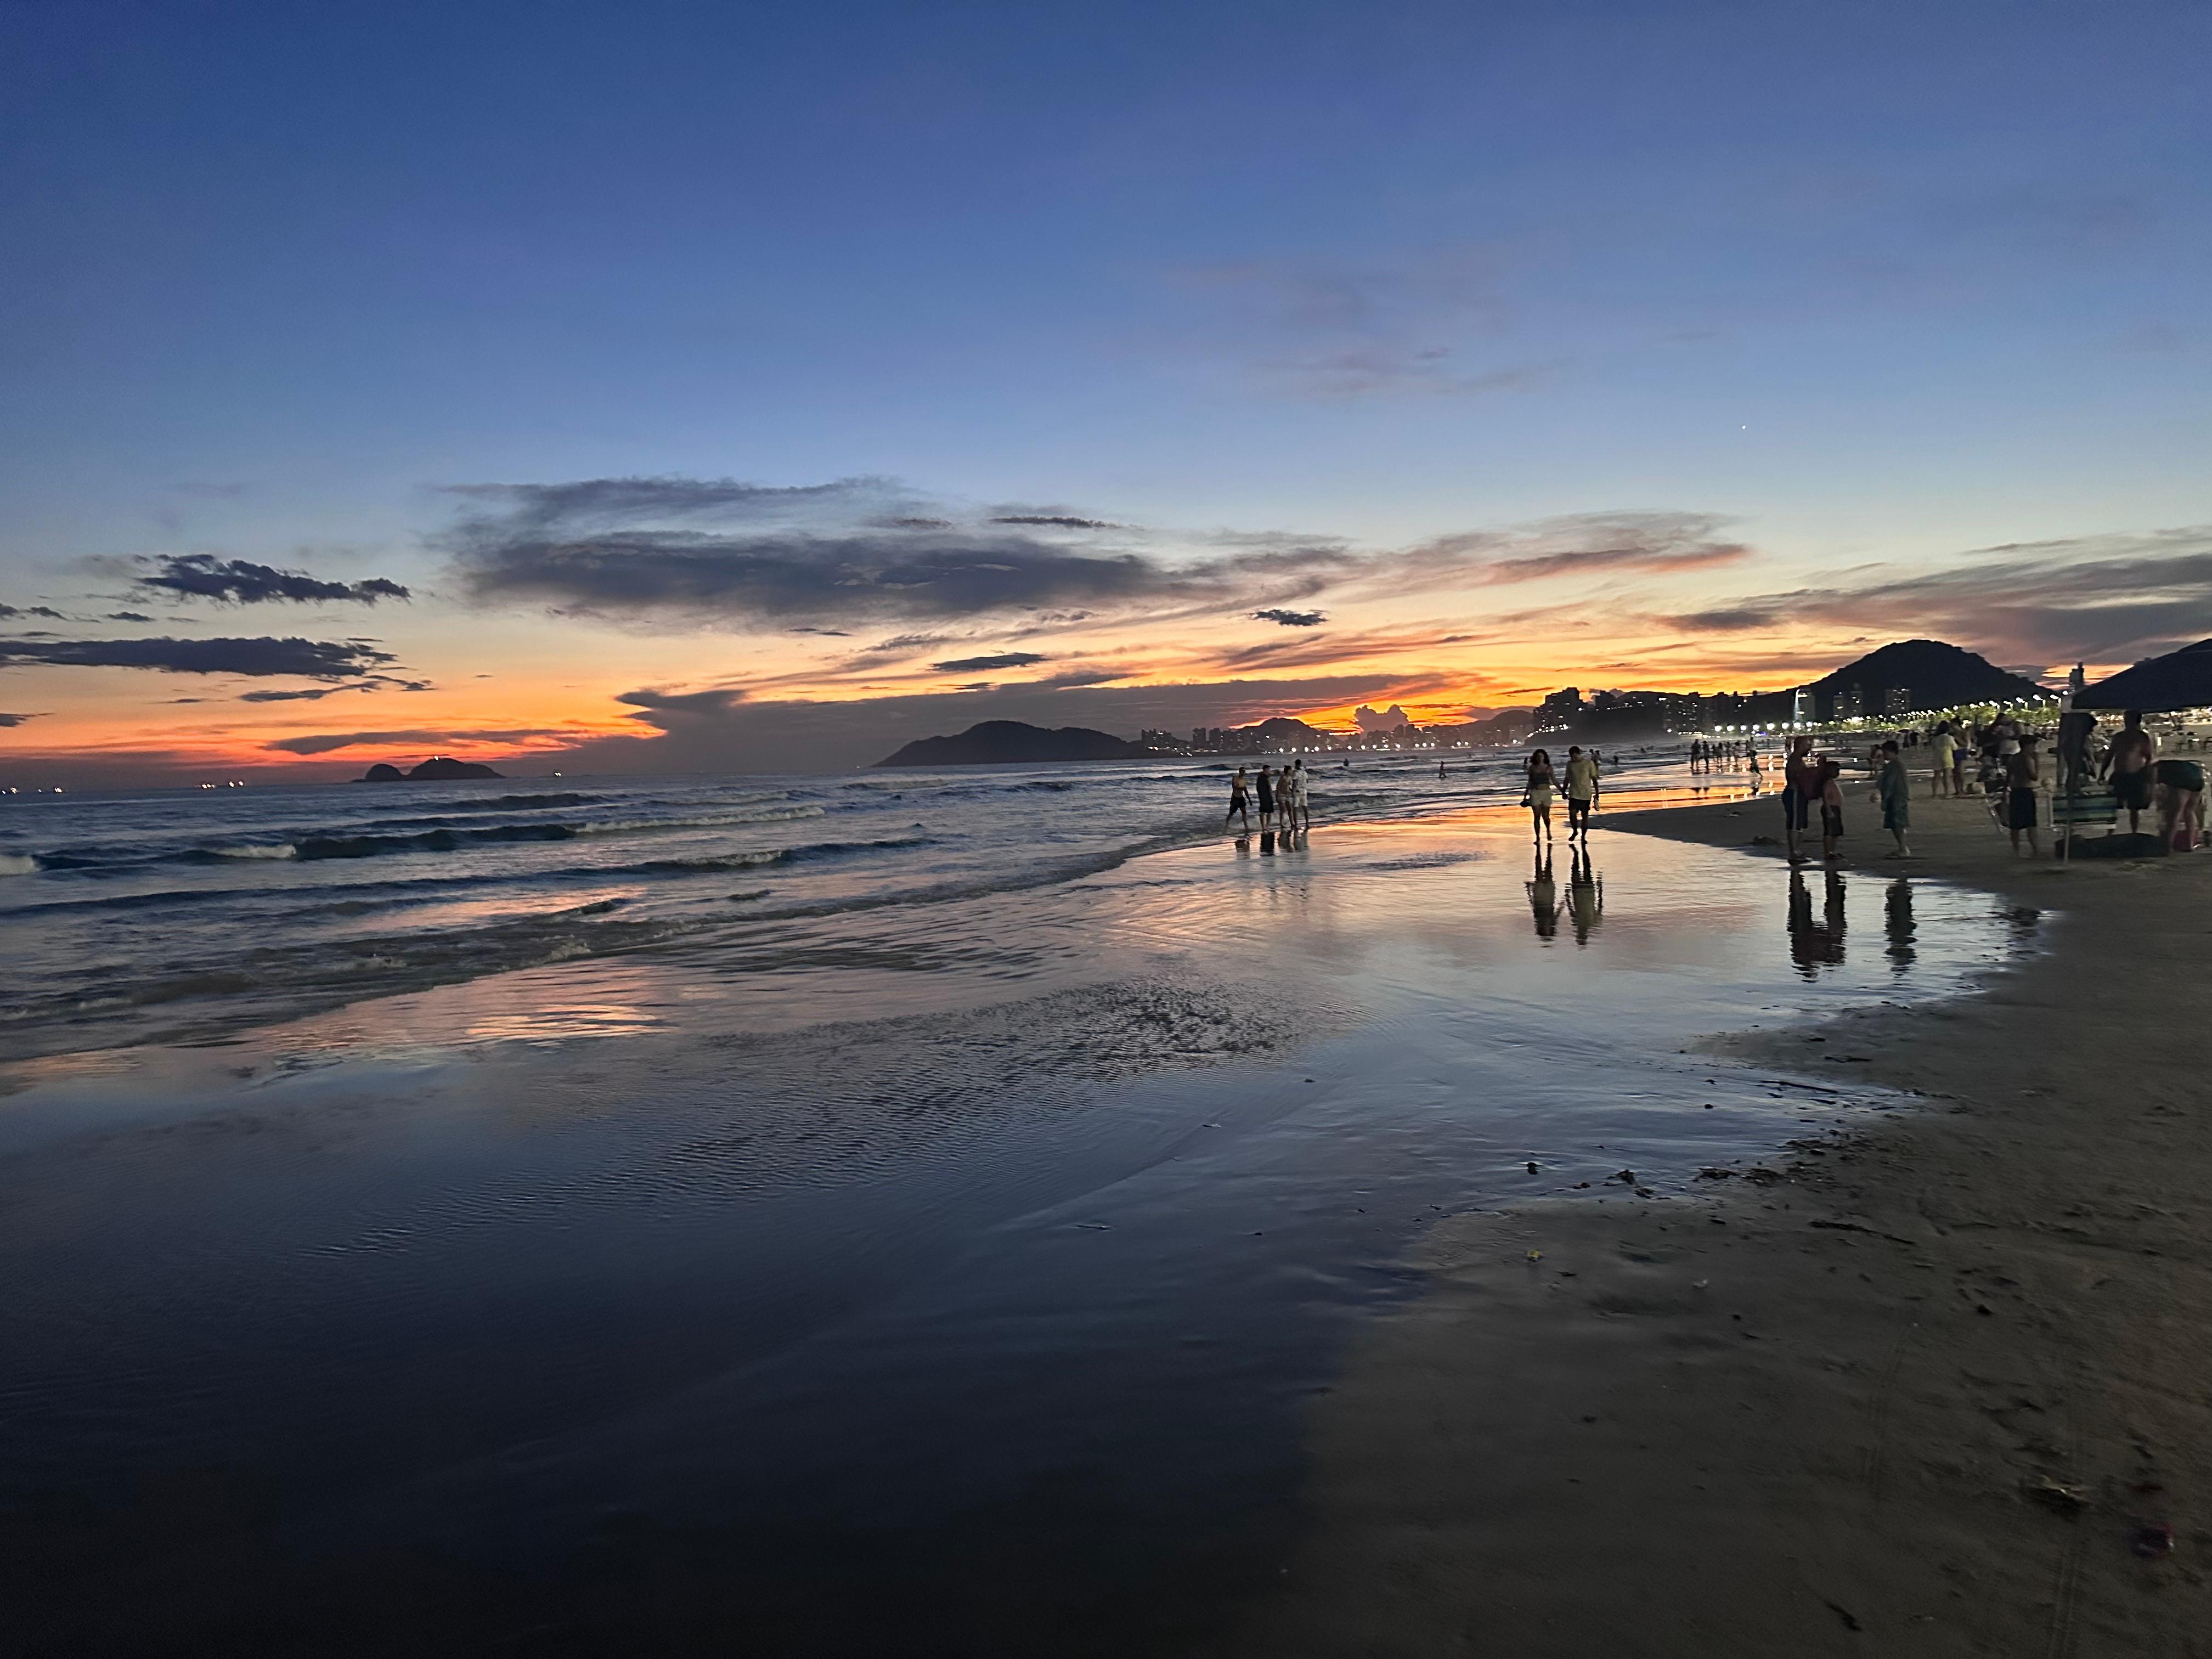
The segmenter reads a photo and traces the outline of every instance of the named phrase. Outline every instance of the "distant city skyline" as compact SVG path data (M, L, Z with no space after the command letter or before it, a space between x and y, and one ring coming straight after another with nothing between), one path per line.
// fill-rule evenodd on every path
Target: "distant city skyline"
M0 189L15 251L0 285L0 778L77 783L357 775L370 761L442 752L528 770L777 770L869 763L896 741L1001 718L1132 733L1294 716L1349 729L1361 705L1433 725L1583 687L1745 691L1802 684L1886 640L1936 637L2054 683L2080 659L2094 675L2212 634L2212 113L2200 90L2212 13L2181 3L2099 8L1125 4L1035 9L434 7L17 9L0 27Z

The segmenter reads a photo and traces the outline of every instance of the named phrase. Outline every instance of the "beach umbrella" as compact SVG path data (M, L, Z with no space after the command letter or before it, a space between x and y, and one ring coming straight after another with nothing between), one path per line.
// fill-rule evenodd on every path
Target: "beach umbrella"
M2140 663L2075 695L2074 708L2097 710L2140 709L2148 712L2164 712L2212 706L2212 639L2205 640L2172 653Z

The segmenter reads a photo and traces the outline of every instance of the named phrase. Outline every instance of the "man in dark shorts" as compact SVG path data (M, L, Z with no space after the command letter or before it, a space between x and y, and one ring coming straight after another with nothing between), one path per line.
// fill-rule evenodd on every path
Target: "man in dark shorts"
M1808 830L1812 799L1819 792L1815 765L1811 756L1812 739L1808 735L1791 738L1784 766L1784 785L1782 794L1787 855L1792 862L1801 861L1800 837Z
M2132 709L2124 712L2123 729L2114 738L2105 760L2118 806L2129 811L2130 833L2140 833L2140 815L2151 805L2152 765L2156 755L2155 739L2142 726L2142 710Z

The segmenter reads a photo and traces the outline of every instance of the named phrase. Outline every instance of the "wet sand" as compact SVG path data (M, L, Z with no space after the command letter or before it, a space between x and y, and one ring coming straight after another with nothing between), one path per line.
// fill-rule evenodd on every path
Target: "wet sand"
M2047 915L2046 949L1966 1000L1866 1010L1827 1024L1709 1036L1692 1047L1777 1079L1907 1091L1915 1106L1677 1197L1642 1198L1624 1184L1440 1224L1423 1246L1426 1294L1375 1328L1310 1418L1310 1529L1222 1655L1290 1656L2139 1655L2212 1654L2204 1608L2212 1510L2212 1137L2202 1118L2204 936L2212 917L2212 857L2124 863L2014 861L1979 801L1915 800L1916 873L1976 884ZM1734 848L1770 860L1778 910L1786 887L1771 801L1607 815L1604 828ZM1851 880L1892 877L1860 802Z

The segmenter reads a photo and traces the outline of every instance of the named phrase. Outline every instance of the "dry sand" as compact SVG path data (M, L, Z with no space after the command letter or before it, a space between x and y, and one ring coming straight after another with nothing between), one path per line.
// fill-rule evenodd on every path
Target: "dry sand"
M2046 912L2045 950L1969 1000L1878 1011L1825 1027L1716 1036L1705 1047L1786 1078L1881 1085L1925 1098L1844 1139L1773 1160L1773 1180L1711 1182L1713 1198L1639 1200L1619 1186L1532 1208L1455 1218L1425 1247L1431 1289L1368 1340L1312 1418L1311 1528L1272 1596L1212 1652L1241 1656L1877 1655L2156 1656L2212 1654L2212 1132L2203 1114L2203 933L2212 917L2212 855L2129 864L2014 861L1978 801L1915 800L1917 872L1976 884ZM1778 832L1778 809L1761 802L1609 815L1603 826L1729 847ZM1861 832L1865 871L1893 871Z

